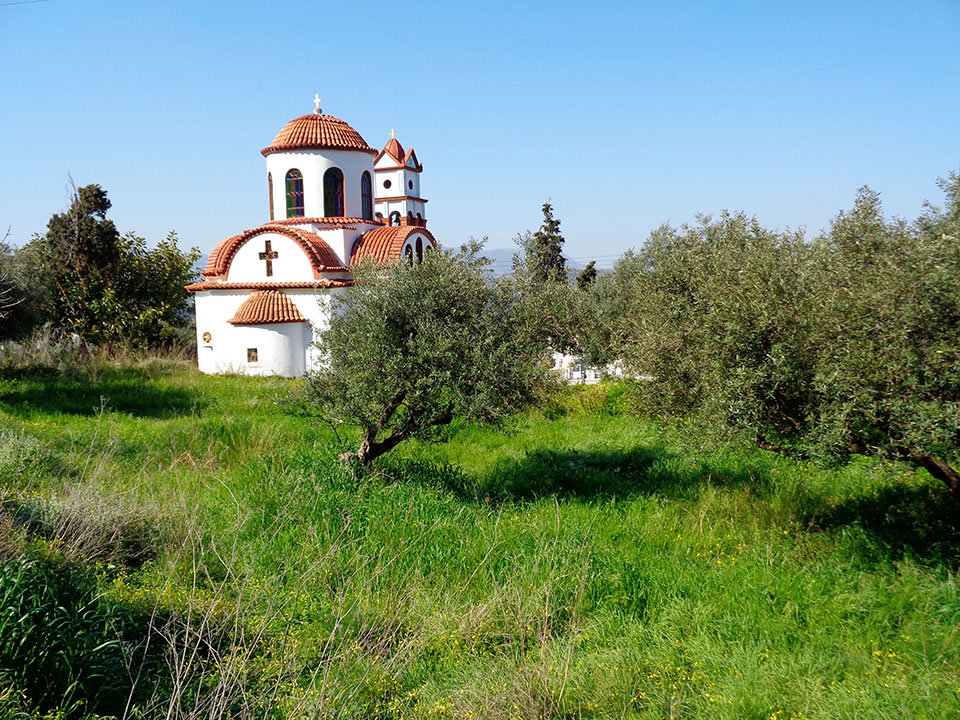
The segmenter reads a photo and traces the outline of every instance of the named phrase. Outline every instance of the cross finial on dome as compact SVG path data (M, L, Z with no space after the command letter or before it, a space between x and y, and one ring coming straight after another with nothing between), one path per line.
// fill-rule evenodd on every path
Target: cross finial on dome
M397 134L395 130L396 129L391 129L390 133L389 133L392 139L395 139Z
M319 94L315 93L315 97L314 97L313 101L315 105L314 114L318 114L318 115L322 113L320 106L321 100Z

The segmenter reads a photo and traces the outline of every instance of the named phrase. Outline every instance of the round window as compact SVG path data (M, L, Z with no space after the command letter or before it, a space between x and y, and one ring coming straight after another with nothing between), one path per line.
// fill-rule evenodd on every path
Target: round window
M412 190L413 188L413 184L412 180L409 180L408 183L408 188Z
M391 187L392 183L389 179L388 180L384 180L383 185L383 187L387 189Z

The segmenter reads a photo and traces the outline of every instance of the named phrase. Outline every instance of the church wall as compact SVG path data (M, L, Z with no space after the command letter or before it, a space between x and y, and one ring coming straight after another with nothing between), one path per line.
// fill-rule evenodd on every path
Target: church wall
M374 194L375 198L386 197L391 197L405 194L404 187L403 173L402 169L387 171L379 171L376 173ZM390 188L383 187L385 180L390 182Z
M303 174L304 194L304 217L324 217L323 176L327 169L337 166L344 174L344 217L362 217L361 176L364 171L370 172L373 180L373 157L366 153L351 151L325 150L271 153L266 157L267 171L272 174L273 182L275 216L277 220L286 218L286 199L285 178L288 171L294 167Z
M361 225L355 229L340 228L334 229L322 229L315 231L338 256L345 267L349 266L350 250L356 237L364 231L360 228L364 228L374 227L371 225Z
M376 210L383 214L384 218L389 218L390 213L396 211L400 213L401 217L407 216L407 212L412 212L415 218L418 212L424 218L426 217L425 204L421 202L404 200L386 202L382 201L377 202Z
M237 251L230 265L226 281L231 282L265 282L310 281L314 279L313 272L309 259L299 244L287 236L271 233L263 233L255 236L246 241ZM265 250L266 241L271 241L271 250L278 256L272 262L273 275L268 277L266 261L259 257Z
M318 354L310 346L315 333L329 326L330 296L344 291L340 289L315 290L311 289L294 289L285 292L308 322L282 323L263 325L233 325L227 322L249 295L249 291L202 291L197 293L196 306L198 353L198 365L201 372L212 374L236 372L241 374L299 376L306 370L319 366ZM247 363L248 348L257 348L257 363ZM204 333L210 333L210 342L204 342Z
M247 290L199 291L196 297L197 338L199 371L209 374L232 373L263 375L276 374L287 376L300 376L305 370L318 369L323 365L318 353L311 345L316 334L328 327L333 297L346 291L342 288L326 289L292 289L284 291L308 322L282 323L258 326L242 325L235 326L227 322L249 295ZM248 348L257 348L257 363L247 363ZM204 333L210 333L210 342L204 340Z
M301 322L261 325L234 326L232 350L228 359L230 365L243 374L258 375L277 375L289 377L296 377L302 375L305 369L306 333L305 323ZM256 362L248 362L248 348L256 348L257 354Z
M227 321L236 311L249 294L247 291L204 291L196 293L195 305L198 346L198 367L201 372L210 373L241 371L239 367L235 368L230 365L236 361L234 329ZM203 337L209 332L210 341L206 342Z
M333 309L333 298L347 291L343 288L334 288L315 291L311 289L295 290L286 291L286 295L292 300L302 314L307 320L305 343L307 347L306 354L306 369L310 370L322 368L322 361L317 350L312 345L318 334L329 327L330 316Z

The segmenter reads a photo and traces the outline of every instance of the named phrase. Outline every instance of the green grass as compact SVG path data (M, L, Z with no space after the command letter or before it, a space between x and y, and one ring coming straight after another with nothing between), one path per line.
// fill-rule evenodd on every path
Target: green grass
M355 479L335 463L340 449L326 429L283 413L283 397L297 384L279 379L205 377L175 364L152 364L66 375L32 373L0 379L0 441L19 448L0 454L0 473L12 508L34 503L57 509L44 533L28 525L18 547L59 560L84 556L70 547L101 548L101 585L111 602L165 618L156 638L181 672L179 699L175 673L156 673L156 699L141 705L146 715L173 705L235 716L398 718L954 718L960 716L960 518L938 483L904 468L866 460L830 470L735 446L707 453L683 432L616 414L615 391L563 396L545 411L518 416L506 433L472 426L453 428L444 444L402 446L371 474ZM143 564L128 562L96 534L58 519L104 515L104 501L153 520L158 548ZM191 665L173 661L168 650L193 647L202 646ZM19 467L16 480L4 474L4 464Z

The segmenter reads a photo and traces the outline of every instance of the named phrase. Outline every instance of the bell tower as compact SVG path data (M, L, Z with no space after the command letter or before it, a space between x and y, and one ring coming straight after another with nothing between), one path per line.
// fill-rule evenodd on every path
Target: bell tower
M391 138L374 159L376 212L378 217L389 225L403 225L426 226L425 204L428 201L420 196L420 178L423 168L419 162L413 149L405 150L396 138L396 132L391 130Z

